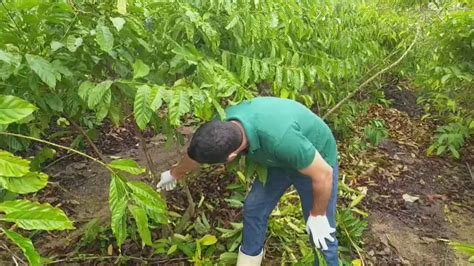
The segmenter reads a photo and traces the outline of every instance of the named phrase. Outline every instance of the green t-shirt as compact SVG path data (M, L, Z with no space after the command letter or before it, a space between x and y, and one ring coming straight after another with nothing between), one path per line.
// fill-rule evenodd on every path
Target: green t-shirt
M329 165L335 167L337 160L337 148L335 139L328 125L319 117L303 105L295 101L271 97L258 97L226 109L226 120L237 120L242 124L249 142L248 157L258 163L272 167L290 168L299 170L308 167L314 159L316 152L319 152Z

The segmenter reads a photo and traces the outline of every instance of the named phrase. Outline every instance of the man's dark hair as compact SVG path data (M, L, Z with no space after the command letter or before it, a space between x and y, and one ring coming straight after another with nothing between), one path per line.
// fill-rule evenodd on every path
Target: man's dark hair
M208 122L197 129L192 138L188 151L188 156L192 159L200 163L212 164L217 163L223 163L227 161L229 155L240 147L242 140L242 135L238 126L231 122L215 120L215 121Z

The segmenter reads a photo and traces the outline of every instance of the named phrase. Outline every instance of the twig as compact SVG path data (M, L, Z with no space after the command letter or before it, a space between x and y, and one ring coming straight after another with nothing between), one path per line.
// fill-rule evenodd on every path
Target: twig
M350 236L349 232L348 232L346 227L344 226L342 226L348 238L352 245L355 249L361 261L362 266L365 266L364 260L361 253L360 252L359 247L355 244Z
M21 262L24 265L29 265L26 262L16 255L15 254L11 249L10 250L6 244L2 244L2 248L4 249L11 254L13 259L14 259L16 265L18 265L18 264L17 260Z
M140 143L146 159L149 171L150 174L154 181L157 175L155 174L156 169L155 165L150 155L149 154L147 144L145 139L142 133L138 128L137 126L137 131L139 135Z
M69 147L64 146L44 140L32 137L14 133L6 132L0 132L0 135L12 136L31 140L49 145L69 151L80 155L100 164L109 170L109 171L114 172L106 163L87 154L74 149Z
M20 266L19 265L16 258L14 258L16 257L12 255L12 258L16 266Z
M175 230L176 233L180 233L184 230L186 225L193 216L194 218L195 212L195 208L196 204L194 201L188 185L187 184L185 180L183 180L183 184L186 195L187 200L188 202L188 206L180 221L178 223ZM180 146L179 147L180 143L178 140L178 145L177 150L178 148L178 153L182 159L183 155L183 151Z
M60 41L63 41L65 37L66 37L73 26L77 19L77 14L76 14L73 19L71 23L69 25L66 31L62 37L61 37Z
M69 154L64 156L63 156L55 160L44 167L42 168L45 169L46 169L52 166L60 161L61 161L68 158L73 156L77 154Z
M471 178L474 183L474 175L468 162L466 162L466 165L471 177Z
M99 150L81 126L76 123L71 119L68 119L68 120L79 133L84 136L89 145L94 151L101 161L106 162L107 162L106 158L105 157Z
M418 26L417 31L417 32L412 42L405 52L394 62L388 66L384 68L375 74L365 81L356 89L340 101L321 118L325 119L341 106L343 104L348 100L351 98L364 87L371 82L380 75L397 65L402 61L413 47L416 42L417 39L419 34L420 29Z
M193 199L189 188L187 184L185 183L184 182L184 187L186 195L188 202L188 206L186 210L176 227L175 232L179 234L183 232L186 226L186 225L195 214L195 207L196 205Z

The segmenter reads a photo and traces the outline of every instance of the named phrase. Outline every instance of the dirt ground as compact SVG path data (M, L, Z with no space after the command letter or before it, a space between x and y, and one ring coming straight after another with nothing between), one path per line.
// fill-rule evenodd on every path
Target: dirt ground
M392 88L386 96L394 101L397 109L388 109L377 106L373 106L365 120L378 119L384 120L389 129L390 137L377 148L368 153L364 160L370 167L357 180L353 185L368 187L367 199L362 203L369 214L369 229L365 234L365 245L364 250L367 264L379 265L394 264L429 265L470 265L466 257L459 254L455 254L447 244L447 240L450 240L474 244L474 182L474 178L469 170L474 161L474 147L471 142L463 151L463 160L455 161L449 158L434 158L425 156L435 126L419 121L419 111L414 94L407 90L394 92ZM411 104L398 104L399 99Z
M385 164L358 182L368 187L368 194L364 205L369 214L369 229L366 233L366 241L365 250L368 261L374 264L407 264L418 265L422 264L439 265L468 265L467 259L454 253L447 245L445 240L453 240L473 244L474 234L474 223L472 219L474 215L474 183L466 167L463 163L437 159L427 158L422 154L412 152L404 146L395 146L392 142L388 141L381 146ZM415 202L406 201L403 196L410 195Z

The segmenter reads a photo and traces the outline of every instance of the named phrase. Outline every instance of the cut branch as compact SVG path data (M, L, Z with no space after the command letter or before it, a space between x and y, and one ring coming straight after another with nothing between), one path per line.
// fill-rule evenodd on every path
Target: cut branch
M53 146L59 148L75 153L91 160L95 162L100 164L109 170L109 171L113 172L115 171L106 164L106 163L87 154L69 147L64 146L44 140L36 138L29 136L25 136L25 135L7 132L0 132L0 135L11 136L27 139L38 142Z
M136 127L139 135L140 143L141 146L147 162L147 164L149 171L150 174L153 179L157 177L156 168L154 163L148 151L147 143L146 142L145 138L142 133L138 127Z
M399 64L406 56L412 49L417 40L420 30L421 29L417 28L417 31L415 36L412 42L405 52L394 62L388 66L384 68L369 78L365 81L356 89L340 101L321 118L325 119L330 115L333 113L342 105L348 100L354 96L354 95L371 82L376 78L387 71Z
M467 162L466 161L466 166L468 170L472 180L474 183L474 175L472 171L469 163Z
M101 161L106 162L107 162L106 158L105 157L99 150L97 147L90 138L83 128L72 120L73 119L68 119L69 121L73 126L86 140L89 145L94 151Z

